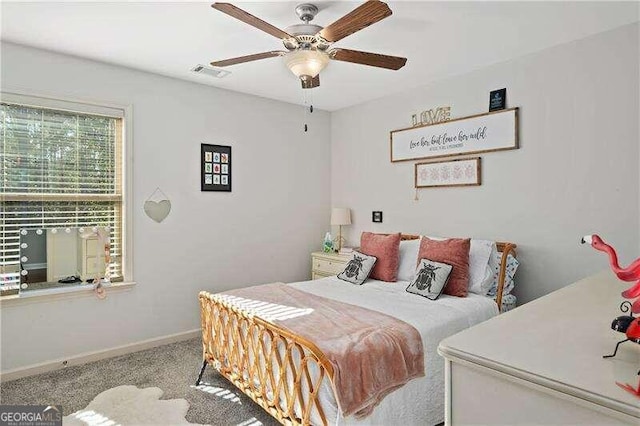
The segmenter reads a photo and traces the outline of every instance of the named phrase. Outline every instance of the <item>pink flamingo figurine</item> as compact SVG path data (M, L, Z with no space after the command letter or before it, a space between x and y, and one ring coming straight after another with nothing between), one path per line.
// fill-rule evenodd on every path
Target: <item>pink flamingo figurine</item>
M596 234L584 236L581 242L589 244L595 249L607 253L609 258L610 264L612 270L620 280L628 282L637 281L634 285L621 293L623 298L632 299L640 297L640 258L637 259L626 268L622 268L619 264L617 254L614 248L607 244ZM634 313L640 313L640 298L633 303L631 310Z

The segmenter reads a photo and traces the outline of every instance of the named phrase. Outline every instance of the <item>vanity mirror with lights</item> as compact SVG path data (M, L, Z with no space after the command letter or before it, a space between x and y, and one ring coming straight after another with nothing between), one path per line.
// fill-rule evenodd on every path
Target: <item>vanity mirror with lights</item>
M106 227L81 228L24 229L20 230L20 262L16 269L20 276L20 292L83 285L92 285L98 281L109 282L110 260L110 229Z

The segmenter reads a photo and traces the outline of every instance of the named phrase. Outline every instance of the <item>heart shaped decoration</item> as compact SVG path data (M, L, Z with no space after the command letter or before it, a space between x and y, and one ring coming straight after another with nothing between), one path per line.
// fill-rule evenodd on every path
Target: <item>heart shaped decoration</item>
M168 200L162 200L158 202L149 200L144 203L144 210L147 216L158 223L162 222L169 214L171 209L171 202Z

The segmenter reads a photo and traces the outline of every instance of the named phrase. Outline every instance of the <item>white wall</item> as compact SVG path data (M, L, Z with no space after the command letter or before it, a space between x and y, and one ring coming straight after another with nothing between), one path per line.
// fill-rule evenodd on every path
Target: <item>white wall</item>
M636 257L639 244L639 64L639 26L635 24L601 34L406 92L332 113L332 203L353 208L354 224L347 228L349 242L357 244L360 231L401 231L446 236L465 236L510 241L518 244L521 262L516 293L522 301L529 301L608 266L603 255L579 244L581 235L596 232L616 246L626 261ZM420 190L419 201L414 201L413 163L389 163L389 130L410 126L412 113L444 105L452 106L452 118L487 111L489 91L506 87L508 107L520 106L520 150L483 154L483 181L481 187L428 189ZM383 210L384 224L371 224L371 210Z
M134 277L138 284L132 291L109 295L108 299L80 298L16 306L3 305L1 311L1 367L3 371L54 359L199 328L198 292L203 289L219 291L248 284L308 279L310 267L309 253L319 247L329 220L330 202L330 115L316 110L309 133L302 133L301 107L49 52L2 43L2 90L28 90L54 96L99 101L133 106L133 148L134 164L133 195ZM229 144L233 147L233 193L200 192L199 143ZM142 205L158 186L171 198L172 212L164 222L157 224L143 214Z
M316 112L309 135L302 133L300 107L6 43L2 45L2 90L27 89L49 95L134 105L134 259L136 286L132 291L110 295L107 299L81 298L1 308L1 370L9 369L198 328L197 292L202 289L223 290L252 283L302 280L309 276L309 252L317 248L327 226L330 205L352 207L354 224L343 229L354 245L362 230L415 232L448 236L469 236L517 242L522 265L518 273L518 296L525 302L607 266L602 255L578 244L580 236L596 231L616 245L626 261L638 254L640 222L638 31L637 24L330 114ZM486 111L489 90L508 87L508 105L521 107L520 150L483 155L483 186L474 188L421 190L419 201L413 201L413 163L389 163L389 130L409 126L411 114L436 106L451 105L454 117ZM230 194L199 192L199 144L203 142L234 145L234 191ZM142 215L142 203L158 186L172 199L172 214L159 225ZM371 224L371 210L384 210L384 224Z

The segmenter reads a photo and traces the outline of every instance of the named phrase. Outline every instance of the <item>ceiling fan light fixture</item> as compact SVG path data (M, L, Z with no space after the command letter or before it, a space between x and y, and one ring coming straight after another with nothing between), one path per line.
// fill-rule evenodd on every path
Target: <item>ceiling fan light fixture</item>
M287 53L284 57L285 64L293 74L300 78L304 76L315 77L326 67L330 59L327 53L314 50L297 50Z
M229 3L217 2L212 5L213 8L227 15L254 27L280 40L288 52L282 51L270 51L210 62L215 67L222 67L282 56L287 67L301 82L303 90L320 87L320 73L327 65L330 60L334 60L393 70L398 70L406 64L407 58L340 48L332 49L333 44L392 15L392 11L383 0L367 0L361 5L324 28L311 23L319 9L313 4L301 4L296 7L296 12L303 23L288 27L284 31Z

